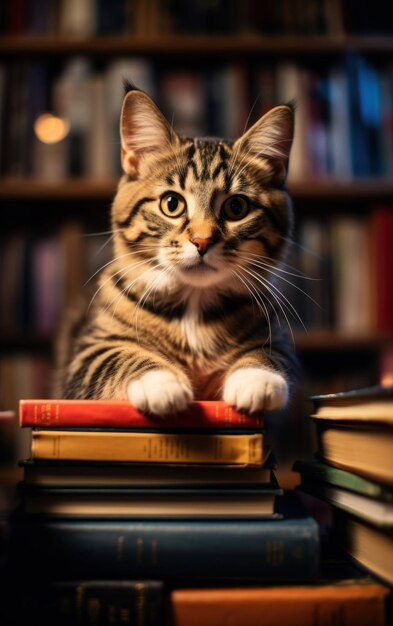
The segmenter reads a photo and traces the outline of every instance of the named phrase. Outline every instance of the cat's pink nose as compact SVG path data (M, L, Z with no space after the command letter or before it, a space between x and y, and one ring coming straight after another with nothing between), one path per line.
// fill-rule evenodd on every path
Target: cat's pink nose
M190 241L197 247L198 253L202 256L206 253L209 246L213 243L212 239L206 238L207 239L201 238L194 238Z

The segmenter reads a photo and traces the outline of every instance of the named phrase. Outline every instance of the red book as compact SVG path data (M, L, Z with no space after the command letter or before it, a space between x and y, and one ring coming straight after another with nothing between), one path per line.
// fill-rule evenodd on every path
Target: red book
M375 261L374 274L374 278L376 289L376 320L377 330L381 332L393 331L393 307L392 284L393 252L393 208L390 206L376 206L372 216L372 242Z
M237 411L232 405L222 401L193 401L187 409L164 418L143 413L136 409L133 405L126 401L104 400L71 400L28 399L19 401L19 419L21 427L68 427L99 428L103 427L116 428L210 428L214 429L259 428L263 426L262 414L255 414L251 415Z

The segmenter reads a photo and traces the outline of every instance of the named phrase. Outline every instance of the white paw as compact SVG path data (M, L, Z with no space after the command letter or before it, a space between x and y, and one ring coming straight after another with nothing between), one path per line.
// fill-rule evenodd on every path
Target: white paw
M286 381L280 374L260 368L248 367L237 370L230 375L225 382L223 394L223 400L235 406L236 408L250 413L263 410L272 410L280 408L284 406L288 399L288 386Z
M182 410L186 408L193 398L192 390L178 379L171 371L156 369L147 373L140 378L129 383L127 390L127 394L131 403L141 411L152 413L156 415L164 415Z

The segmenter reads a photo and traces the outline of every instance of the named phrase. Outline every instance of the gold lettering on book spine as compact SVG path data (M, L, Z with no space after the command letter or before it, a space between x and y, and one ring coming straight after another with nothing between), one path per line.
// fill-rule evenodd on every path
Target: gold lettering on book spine
M135 585L136 599L135 611L136 615L136 626L144 626L145 622L146 594L146 588L144 583L138 583Z
M284 559L284 544L280 541L275 540L267 543L266 548L266 562L274 567L278 567L283 563Z
M51 426L51 403L43 403L34 405L34 412L33 417L35 425L42 426Z

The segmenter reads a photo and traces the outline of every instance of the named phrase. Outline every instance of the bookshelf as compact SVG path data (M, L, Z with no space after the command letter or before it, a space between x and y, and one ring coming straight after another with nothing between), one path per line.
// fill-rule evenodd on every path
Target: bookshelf
M222 28L217 26L217 14L205 13L194 27L185 15L175 16L171 14L172 3L154 2L149 27L144 22L144 2L136 2L135 23L114 24L114 32L101 32L87 23L85 33L62 27L61 16L51 21L45 34L27 28L21 16L11 35L3 21L0 34L0 75L7 87L8 69L31 66L49 68L43 84L47 109L54 104L54 87L69 63L82 57L89 67L87 78L99 76L102 87L112 63L131 60L142 73L147 69L157 102L170 110L171 103L165 94L167 76L178 73L192 77L201 107L209 100L212 114L212 80L224 81L224 70L232 85L247 92L246 99L237 98L235 104L239 109L239 119L232 120L232 129L242 127L259 90L267 88L272 78L267 69L292 64L290 75L297 80L296 69L307 70L306 84L309 88L313 80L328 77L331 68L344 68L348 54L370 63L375 80L392 80L393 39L388 28L383 28L384 12L379 19L369 15L365 24L362 15L347 14L344 4L338 1L320 3L325 13L304 15L298 7L292 16L285 15L280 23L271 13L272 9L258 7L254 24L251 3L233 3L233 15L227 16ZM81 235L108 229L110 204L116 188L117 172L106 171L98 176L82 169L76 178L66 171L54 180L40 178L32 171L8 172L1 158L0 194L5 233L30 237L32 249L42 234L68 242L82 261L83 270L79 276L74 261L68 281L72 286L67 298L85 281L90 266L81 247L87 240ZM368 373L372 380L379 375L380 357L393 341L393 328L379 328L375 320L367 327L351 332L334 325L311 325L307 333L295 328L296 347L304 359L307 390L322 392L327 385L363 383ZM289 184L299 228L309 220L319 220L330 230L342 214L363 220L363 229L368 229L375 207L382 205L393 209L393 177L384 164L378 175L353 173L345 176L332 175L331 171L308 171L305 176L290 179ZM54 330L44 332L27 324L24 328L0 329L0 356L6 361L16 355L51 356ZM69 228L74 228L79 242L71 242L63 233ZM264 10L269 24L274 24L274 34L264 27ZM268 99L280 97L276 88L274 96L268 94L260 106L268 106ZM226 106L225 97L214 104L216 117L218 107ZM320 106L315 119L310 117L306 121L319 124ZM28 104L25 94L21 101L22 114ZM206 70L212 72L208 82L205 75ZM66 258L74 255L67 247ZM393 112L389 110L384 113L391 119ZM346 370L337 375L340 365ZM375 131L368 141L375 141ZM213 4L223 11L220 2Z

